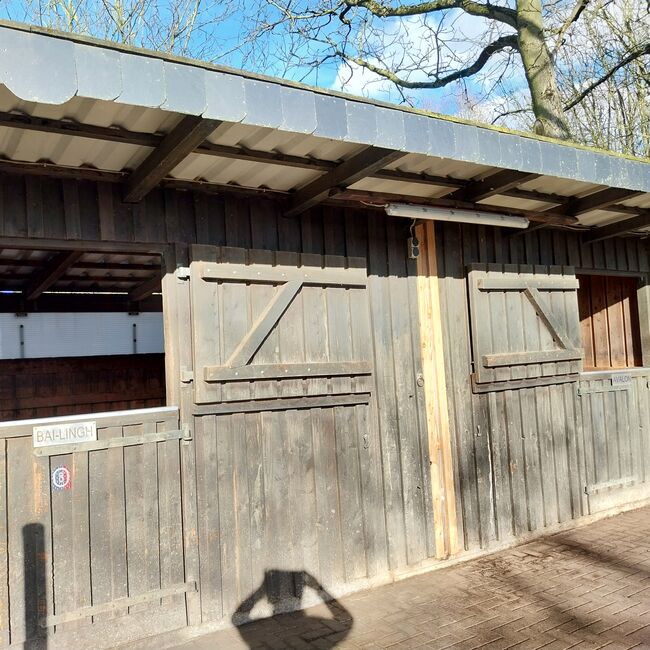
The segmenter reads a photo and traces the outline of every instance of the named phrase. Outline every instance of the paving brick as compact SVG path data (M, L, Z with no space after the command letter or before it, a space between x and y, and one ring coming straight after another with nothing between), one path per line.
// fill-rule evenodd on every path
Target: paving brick
M374 650L389 648L444 650L613 650L650 649L650 508L644 508L486 557L341 599L330 607L318 606L301 613L288 614L251 623L237 631L225 630L178 646L176 650L189 650L253 648L261 650L303 649Z

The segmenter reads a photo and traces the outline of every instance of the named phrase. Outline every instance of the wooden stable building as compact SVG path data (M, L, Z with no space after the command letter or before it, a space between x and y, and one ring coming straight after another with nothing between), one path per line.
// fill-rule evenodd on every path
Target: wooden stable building
M404 577L625 508L650 497L650 270L644 229L650 226L650 163L526 135L508 132L167 56L5 23L0 26L0 514L0 648L46 637L50 648L107 648L167 632L164 642L306 604L294 577L309 574L334 596ZM261 588L266 594L251 612L246 604Z

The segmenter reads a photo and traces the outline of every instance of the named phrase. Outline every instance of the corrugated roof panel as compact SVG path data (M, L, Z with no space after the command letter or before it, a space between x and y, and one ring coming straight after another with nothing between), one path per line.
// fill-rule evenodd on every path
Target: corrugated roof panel
M633 207L637 207L645 209L650 209L650 194L645 194L620 202L621 204Z
M172 177L187 180L200 179L215 183L224 184L233 183L240 186L253 188L264 187L285 191L300 187L323 173L306 169L264 164L197 154L192 154L172 171Z
M474 178L492 169L490 166L452 160L443 158L429 157L418 154L410 154L386 167L390 169L398 169L401 171L412 173L425 173L434 176L449 176L453 178L464 179L469 179Z
M566 196L583 196L594 192L605 187L602 185L586 183L570 179L566 179L548 176L543 176L529 181L520 186L522 189L538 191L551 194L558 194Z
M478 202L482 204L507 208L513 208L522 210L537 211L542 211L553 208L553 204L548 202L498 195L496 195Z
M407 195L428 198L437 198L447 195L451 190L447 187L442 187L431 184L413 183L380 179L369 177L362 180L350 186L350 189L376 192L381 193L383 192L398 195Z
M589 226L599 226L606 225L629 218L632 215L617 213L611 211L601 210L597 210L581 216L579 220L582 225Z

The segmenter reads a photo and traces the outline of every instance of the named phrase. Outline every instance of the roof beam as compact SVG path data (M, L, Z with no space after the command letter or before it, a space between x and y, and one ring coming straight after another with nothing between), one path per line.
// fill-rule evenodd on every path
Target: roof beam
M567 202L565 205L559 208L553 208L552 211L577 217L594 210L604 209L623 200L632 198L644 193L644 192L612 187L598 191L581 198L577 198Z
M159 274L148 279L137 285L132 289L130 291L128 295L129 301L136 302L146 299L154 293L161 291L161 278Z
M650 210L641 213L636 216L619 221L614 223L601 226L591 229L585 236L583 241L586 243L593 243L621 235L646 227L650 226Z
M449 198L465 201L476 202L497 195L514 188L525 182L539 177L541 174L505 169L492 174L481 180L472 181L462 188L451 194Z
M67 136L154 148L160 146L165 136L159 133L137 132L114 126L100 127L67 120L57 120L14 113L0 112L0 127L4 127L50 133ZM198 154L231 159L245 160L249 162L270 164L323 171L329 171L337 166L338 162L308 157L289 155L274 151L265 151L208 142L203 142L193 151Z
M180 121L164 138L159 145L128 178L125 184L124 200L131 203L138 202L162 180L216 129L220 122L215 120L206 120L197 116L185 116Z
M367 147L349 159L341 163L334 169L313 181L295 192L290 201L286 216L294 216L301 213L319 203L350 185L377 172L387 165L405 156L404 152L376 147Z
M84 252L76 250L62 252L54 256L46 265L28 284L23 291L23 295L26 300L33 300L37 298L57 282L80 258Z

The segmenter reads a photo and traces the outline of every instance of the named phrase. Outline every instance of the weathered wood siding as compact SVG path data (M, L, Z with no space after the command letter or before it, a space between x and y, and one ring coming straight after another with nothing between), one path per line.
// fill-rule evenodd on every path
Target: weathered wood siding
M635 495L644 495L643 482L647 480L646 462L642 451L638 469L632 467L632 451L649 449L648 387L646 374L634 379L629 392L612 392L610 379L600 380L604 392L579 396L578 391L595 383L584 378L563 383L550 371L549 385L478 393L471 391L472 357L468 271L469 264L524 265L539 272L561 273L561 267L644 274L649 271L645 242L637 239L612 239L592 245L581 245L578 233L549 229L514 235L503 229L437 223L436 228L451 423L455 434L456 486L461 542L466 550L484 548L603 509L604 504L621 505L635 496L621 489L634 473ZM597 499L587 494L590 486L613 480L612 486L602 486ZM508 318L503 316L498 322L509 332ZM579 341L579 331L570 334Z
M34 647L41 647L35 639L47 638L47 648L62 649L73 647L104 648L186 625L185 592L196 588L185 583L183 559L180 462L181 435L176 408L136 410L92 417L97 423L98 443L81 443L73 453L59 447L46 448L49 455L35 455L32 443L32 424L48 424L48 419L0 424L0 612L0 647ZM71 484L58 487L52 476L57 467L70 471Z
M56 416L162 406L165 401L165 362L163 353L136 355L0 360L0 421Z
M235 247L246 250L287 252L289 264L298 254L366 259L367 285L363 292L368 321L363 329L358 323L331 322L333 346L349 344L350 337L366 337L373 367L368 404L245 414L190 416L195 403L190 384L181 383L181 370L191 371L189 291L184 295L184 281L169 277L163 282L166 311L175 311L166 321L166 353L174 365L174 379L167 392L180 407L183 422L191 425L195 442L184 448L184 480L189 481L184 510L188 575L198 570L201 584L200 622L226 621L244 598L260 585L266 569L309 570L333 593L361 587L373 579L386 580L390 574L417 566L436 555L423 390L416 382L421 371L416 267L405 255L409 222L389 219L376 211L317 208L299 218L287 219L273 201L155 190L139 206L121 204L120 189L112 185L7 175L0 177L0 238L31 238L35 244L51 238L66 240L70 247L80 238L91 251L95 242L149 243L157 249L173 243L178 266L190 263L189 244ZM303 315L317 321L327 317L325 302L297 313L293 331L300 337ZM233 340L243 335L235 321L229 335ZM300 300L309 300L318 293L310 289ZM289 337L280 346L292 345ZM281 336L292 337L290 328Z

